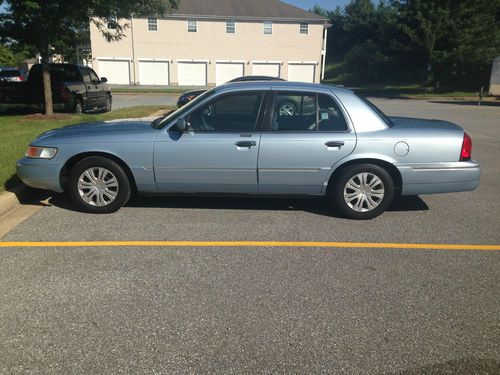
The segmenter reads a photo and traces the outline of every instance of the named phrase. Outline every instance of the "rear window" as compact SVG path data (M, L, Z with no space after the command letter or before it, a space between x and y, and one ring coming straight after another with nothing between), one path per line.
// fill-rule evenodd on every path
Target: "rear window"
M366 98L356 94L356 96L360 99L372 109L383 121L388 126L393 128L393 124L389 117L386 116L377 106L367 99Z
M81 81L81 77L79 72L77 66L73 65L51 65L50 67L51 81ZM34 65L31 69L29 75L29 80L31 81L35 80L40 81L42 80L42 72L41 65Z

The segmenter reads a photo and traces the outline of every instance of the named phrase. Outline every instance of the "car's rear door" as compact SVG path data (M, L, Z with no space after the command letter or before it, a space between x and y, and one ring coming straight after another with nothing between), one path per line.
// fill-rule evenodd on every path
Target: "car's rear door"
M264 103L265 91L259 90L224 94L216 97L195 108L184 116L188 124L188 131L180 133L173 127L157 136L155 144L154 163L157 191L162 192L184 192L188 193L199 192L222 193L257 193L257 160L261 134L259 129Z
M259 192L263 194L322 194L324 188L333 165L353 151L356 144L356 135L344 111L334 96L323 92L287 91L278 91L273 93L271 101L271 110L267 126L262 133L258 164L259 186Z

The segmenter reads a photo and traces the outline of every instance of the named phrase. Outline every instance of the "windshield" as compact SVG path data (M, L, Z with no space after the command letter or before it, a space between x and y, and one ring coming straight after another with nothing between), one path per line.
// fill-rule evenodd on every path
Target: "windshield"
M359 98L369 106L372 110L376 112L376 113L389 127L393 127L393 124L389 117L388 117L375 105L370 101L364 97L356 94L357 97Z
M186 113L194 106L208 97L212 96L215 92L214 89L207 91L202 94L191 101L184 106L170 113L163 117L158 118L151 123L151 126L156 129L161 129L169 123L184 115Z

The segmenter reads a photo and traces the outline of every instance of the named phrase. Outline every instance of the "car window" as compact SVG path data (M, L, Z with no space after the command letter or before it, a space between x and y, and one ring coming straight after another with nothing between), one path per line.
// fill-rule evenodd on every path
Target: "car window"
M210 90L206 91L189 102L187 104L168 114L160 121L153 121L151 125L153 128L158 129L162 128L170 123L172 123L180 118L184 116L194 107L198 105L198 103L203 101L215 94L214 88Z
M338 105L332 97L328 95L320 94L318 96L319 125L318 128L319 131L348 131L348 126L346 120L343 114Z
M188 124L191 131L198 132L254 132L263 97L263 92L253 92L251 93L242 93L225 95L213 100L194 111L189 115Z
M81 68L82 78L83 76L83 81L86 83L90 83L91 81L90 77L88 73L88 69L86 68Z
M313 131L317 129L316 122L317 118L316 113L316 93L306 93L302 94L281 92L276 94L274 102L274 109L272 121L272 130L277 131Z
M326 94L308 93L296 93L278 92L275 96L273 114L271 128L274 131L308 132L313 131L344 131L348 130L347 123L338 105L333 98Z
M51 82L70 81L80 81L81 79L80 73L76 65L56 64L50 66ZM42 69L41 65L37 64L31 68L28 79L31 81L42 81Z
M92 69L88 68L88 70L91 80L95 82L100 80L98 76Z

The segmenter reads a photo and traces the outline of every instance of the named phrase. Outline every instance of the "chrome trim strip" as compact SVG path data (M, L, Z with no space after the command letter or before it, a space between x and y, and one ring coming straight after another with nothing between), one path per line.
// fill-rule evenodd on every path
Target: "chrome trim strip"
M427 171L452 170L475 169L480 167L480 165L474 161L467 161L465 162L449 162L435 163L403 164L395 164L396 167L401 168L410 168L417 171Z
M325 168L306 168L302 169L286 168L275 168L277 169L271 168L261 168L260 167L259 172L319 172Z
M173 167L155 167L156 170L162 170L183 171L205 172L222 172L220 171L227 172L254 172L257 170L254 168L241 169L221 168L193 168Z

